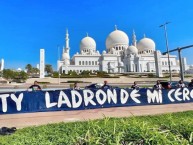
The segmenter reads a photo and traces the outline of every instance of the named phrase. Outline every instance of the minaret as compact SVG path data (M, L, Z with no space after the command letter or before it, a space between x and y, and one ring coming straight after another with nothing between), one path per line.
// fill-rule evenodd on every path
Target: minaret
M136 47L137 46L137 42L135 32L133 29L132 41L132 45Z
M63 49L62 53L65 53L65 48L63 44L63 48L62 51Z
M69 45L69 38L68 29L66 29L66 39L65 37L66 43L66 48L70 49L68 48L70 48Z
M66 29L66 36L65 41L66 39L66 44L64 52L68 54L69 56L69 48L70 50L69 43L69 38L68 29Z
M115 25L115 30L117 30L117 25Z

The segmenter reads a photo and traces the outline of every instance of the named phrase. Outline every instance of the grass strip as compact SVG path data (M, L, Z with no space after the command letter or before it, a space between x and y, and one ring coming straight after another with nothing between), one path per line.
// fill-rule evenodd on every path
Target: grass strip
M65 123L50 124L36 127L28 127L23 129L19 129L15 134L7 136L0 136L0 144L3 145L25 145L23 144L38 145L36 144L43 145L115 145L148 144L171 144L180 145L193 144L193 111L188 111L186 112L175 113L160 115L150 116L146 116L123 118L106 118L99 120L81 122Z

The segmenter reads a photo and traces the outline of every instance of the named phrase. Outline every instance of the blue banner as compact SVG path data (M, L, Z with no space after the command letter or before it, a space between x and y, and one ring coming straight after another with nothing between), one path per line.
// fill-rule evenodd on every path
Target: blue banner
M8 93L0 94L0 114L22 113L37 112L41 112L65 110L82 110L87 109L115 107L130 106L152 105L167 104L193 102L193 89L187 88L181 88L166 90L141 89L137 90L127 89L122 89L119 88L115 89L94 89L74 90L66 89L68 90L46 91L34 91L30 92L26 91L13 93Z

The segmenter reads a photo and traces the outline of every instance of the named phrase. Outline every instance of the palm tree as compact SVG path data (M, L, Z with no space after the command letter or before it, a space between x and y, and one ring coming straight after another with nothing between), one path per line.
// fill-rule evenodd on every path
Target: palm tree
M33 66L32 71L34 74L39 74L39 69L38 68L34 68Z
M28 74L32 73L32 65L31 64L27 64L25 68L26 70L27 68L27 72Z
M53 71L52 65L48 64L45 65L45 71L48 73L46 74L50 74L54 72Z

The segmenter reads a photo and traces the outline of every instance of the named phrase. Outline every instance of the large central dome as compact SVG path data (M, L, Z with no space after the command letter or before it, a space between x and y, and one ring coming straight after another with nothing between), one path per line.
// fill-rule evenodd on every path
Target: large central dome
M88 36L86 37L85 37L81 40L80 45L80 49L81 51L88 50L96 50L96 43L94 39Z
M108 36L106 40L106 48L109 49L110 49L118 45L124 45L122 46L127 45L129 44L129 39L126 33L122 31L118 30L114 30L116 31L111 32Z

